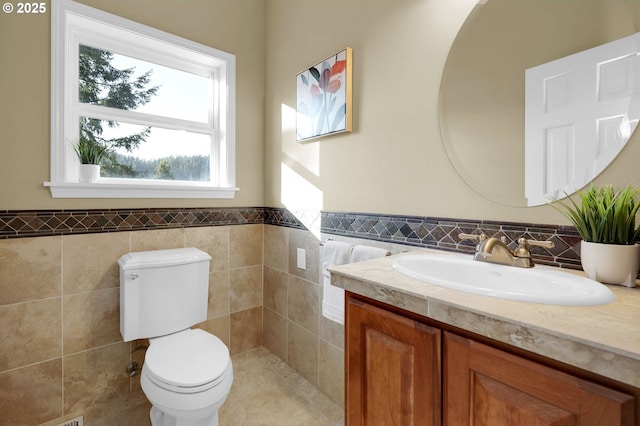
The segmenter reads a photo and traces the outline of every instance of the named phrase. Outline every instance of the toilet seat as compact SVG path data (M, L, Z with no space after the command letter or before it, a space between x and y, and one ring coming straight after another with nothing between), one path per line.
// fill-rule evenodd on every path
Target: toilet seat
M183 331L151 340L150 344L145 357L145 371L149 379L158 386L176 393L193 393L205 391L215 386L224 379L230 362L229 351L225 344L217 337L200 329L188 329Z

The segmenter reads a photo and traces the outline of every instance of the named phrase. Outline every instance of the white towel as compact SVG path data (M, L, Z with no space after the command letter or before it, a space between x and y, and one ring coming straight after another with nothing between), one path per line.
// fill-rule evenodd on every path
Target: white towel
M376 258L384 257L390 254L387 250L380 248L360 245L356 245L352 250L349 262L352 263L368 260Z
M322 266L323 284L323 293L322 312L325 317L341 324L344 324L344 290L338 287L332 286L330 282L331 278L331 273L327 270L331 266L349 263L351 253L353 246L347 243L329 240L324 243L324 253Z

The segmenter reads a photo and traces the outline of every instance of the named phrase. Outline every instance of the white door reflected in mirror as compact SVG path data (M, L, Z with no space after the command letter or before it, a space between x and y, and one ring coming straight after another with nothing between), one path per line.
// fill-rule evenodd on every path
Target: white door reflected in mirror
M633 35L547 63L526 70L525 147L525 194L529 206L541 205L582 188L602 172L620 152L634 131L640 117L638 83L640 76L639 50L640 32Z
M537 0L533 1L491 0L484 4L475 6L456 37L447 58L441 81L439 101L439 118L443 145L454 169L464 182L479 195L498 204L515 207L525 207L530 204L525 195L525 70L632 35L640 30L640 0ZM605 171L608 183L624 186L629 183L628 165L623 169L620 165L630 163L619 155ZM624 150L640 150L627 144ZM639 139L631 135L631 142ZM561 133L552 136L563 138Z

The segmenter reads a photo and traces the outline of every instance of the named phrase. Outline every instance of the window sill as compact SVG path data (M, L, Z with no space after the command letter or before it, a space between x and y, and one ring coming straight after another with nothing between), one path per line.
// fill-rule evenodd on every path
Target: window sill
M49 187L53 198L206 198L233 199L239 188L231 187L217 187L193 184L184 185L178 184L170 184L154 182L150 183L139 183L131 184L98 182L94 183L48 182L44 182L44 186Z

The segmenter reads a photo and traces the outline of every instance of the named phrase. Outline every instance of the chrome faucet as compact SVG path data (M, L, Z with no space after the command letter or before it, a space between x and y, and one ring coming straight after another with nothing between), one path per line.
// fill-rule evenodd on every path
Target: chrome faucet
M474 260L485 262L525 268L532 268L534 264L529 248L531 246L537 246L549 249L556 245L551 241L544 241L530 240L522 237L518 241L518 246L512 253L507 246L503 237L500 239L493 237L489 238L486 234L469 234L461 233L457 236L462 240L471 240L477 242Z

